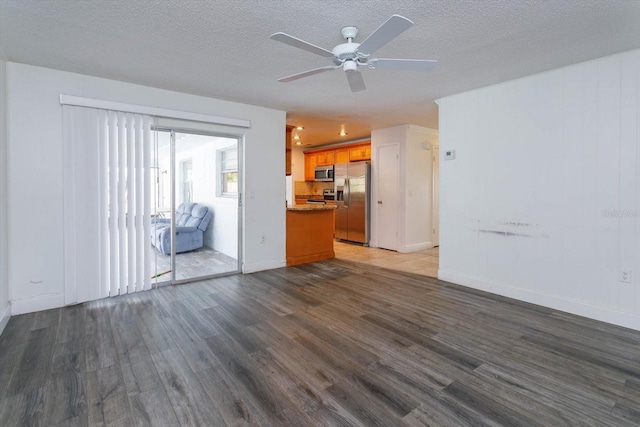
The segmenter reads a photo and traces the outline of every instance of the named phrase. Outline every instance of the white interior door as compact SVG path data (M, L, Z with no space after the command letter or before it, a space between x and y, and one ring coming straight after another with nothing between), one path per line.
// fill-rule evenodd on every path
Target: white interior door
M439 147L435 146L434 145L433 150L434 159L433 157L433 204L432 202L433 210L432 216L433 230L433 246L439 246Z
M378 169L377 178L378 198L372 202L377 210L378 225L377 223L378 247L393 250L397 250L398 246L398 228L399 222L398 218L399 214L398 204L399 196L399 157L398 159L399 148L398 144L378 146L377 152Z

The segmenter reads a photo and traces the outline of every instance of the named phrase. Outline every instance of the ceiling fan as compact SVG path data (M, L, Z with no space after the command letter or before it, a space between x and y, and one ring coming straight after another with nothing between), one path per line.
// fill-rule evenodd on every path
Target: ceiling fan
M362 75L357 68L365 65L370 69L406 70L417 71L431 71L438 62L434 60L406 59L370 58L371 55L413 25L412 21L400 15L393 15L360 44L353 41L359 32L356 26L349 26L342 28L341 34L348 42L337 45L330 51L282 32L275 33L269 38L324 57L330 58L333 64L278 79L281 82L288 82L338 68L342 68L345 72L352 92L362 91L366 88Z

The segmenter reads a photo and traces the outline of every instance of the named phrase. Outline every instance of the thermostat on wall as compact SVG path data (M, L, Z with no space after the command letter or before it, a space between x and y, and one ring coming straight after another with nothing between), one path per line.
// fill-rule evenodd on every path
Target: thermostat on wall
M444 160L451 160L455 159L455 150L445 150L444 153Z

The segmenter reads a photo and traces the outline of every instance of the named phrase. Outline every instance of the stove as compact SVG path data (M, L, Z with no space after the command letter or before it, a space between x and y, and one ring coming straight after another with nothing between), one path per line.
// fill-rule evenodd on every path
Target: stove
M324 190L323 191L323 199L326 201L335 201L335 190L333 189L326 189Z

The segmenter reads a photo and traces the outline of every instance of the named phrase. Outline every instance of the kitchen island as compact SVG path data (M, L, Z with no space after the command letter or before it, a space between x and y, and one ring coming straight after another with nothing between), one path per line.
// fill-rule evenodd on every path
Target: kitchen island
M296 265L336 257L333 247L334 237L334 213L335 205L304 204L287 207L286 218L286 256L287 266Z

